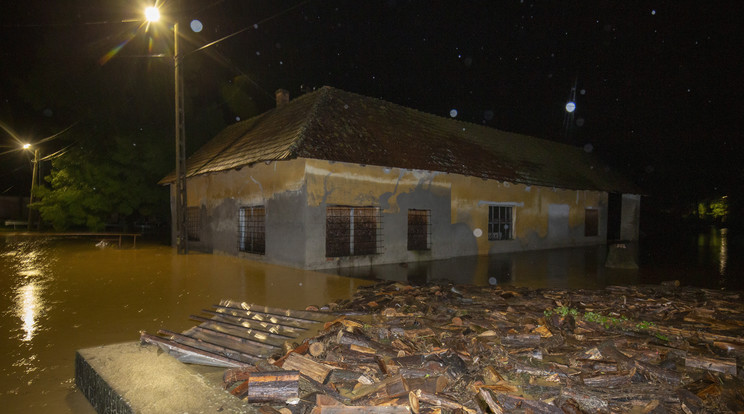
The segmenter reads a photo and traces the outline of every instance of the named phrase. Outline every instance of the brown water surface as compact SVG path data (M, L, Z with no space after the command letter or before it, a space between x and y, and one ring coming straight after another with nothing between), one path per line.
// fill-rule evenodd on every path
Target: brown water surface
M155 333L160 328L181 331L197 324L187 317L226 298L286 308L303 309L310 304L325 304L335 299L347 297L359 286L370 282L357 279L263 264L231 257L194 253L184 256L176 255L171 247L138 243L137 249L98 248L94 239L56 239L0 236L0 412L93 413L93 409L74 385L74 356L77 349L100 345L138 340L140 329Z
M613 284L643 284L678 279L685 285L713 288L744 289L744 246L741 235L724 229L710 228L698 233L667 232L660 237L643 239L640 245L640 270L609 269L604 267L607 246L598 246L493 255L489 257L467 257L423 263L397 264L363 268L334 270L322 273L263 264L233 257L195 253L180 257L168 246L138 243L137 248L96 247L97 239L30 238L0 235L0 402L0 412L93 413L92 408L74 385L74 357L76 349L138 340L140 329L155 333L159 328L181 331L197 324L187 317L226 298L278 307L301 309L310 304L320 305L349 296L359 287L378 279L424 283L445 280L483 285L515 285L533 288L600 288Z

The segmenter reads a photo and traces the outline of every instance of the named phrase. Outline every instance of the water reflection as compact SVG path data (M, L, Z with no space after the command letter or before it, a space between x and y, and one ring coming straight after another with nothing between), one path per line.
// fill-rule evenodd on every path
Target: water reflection
M333 269L327 271L359 278L370 278L422 284L446 280L458 284L493 285L510 285L537 288L551 287L558 288L597 288L612 284L629 284L638 282L638 272L624 269L609 269L604 266L607 253L607 246L588 246L588 247L494 254L487 256L473 256L418 263L407 263L358 268Z
M39 315L43 308L43 299L41 294L42 290L39 283L31 280L29 283L21 286L18 290L15 298L16 306L15 313L22 321L22 328L25 333L21 340L27 342L32 339L37 329L37 322Z
M12 313L20 320L20 327L21 335L17 338L24 342L30 342L40 328L40 318L44 311L45 302L44 295L46 280L50 276L49 271L50 260L46 257L44 247L45 242L41 240L26 240L16 244L14 249L2 255L11 259L11 266L16 269L16 273L19 277L15 280L10 292L13 299Z

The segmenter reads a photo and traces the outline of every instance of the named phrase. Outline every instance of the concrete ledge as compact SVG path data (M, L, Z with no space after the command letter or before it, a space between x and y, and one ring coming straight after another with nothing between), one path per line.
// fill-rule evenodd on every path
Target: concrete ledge
M75 375L76 385L98 413L115 413L119 414L142 413L257 413L258 410L231 395L220 387L218 382L198 371L197 367L185 365L153 345L141 345L138 341L77 350L75 362Z

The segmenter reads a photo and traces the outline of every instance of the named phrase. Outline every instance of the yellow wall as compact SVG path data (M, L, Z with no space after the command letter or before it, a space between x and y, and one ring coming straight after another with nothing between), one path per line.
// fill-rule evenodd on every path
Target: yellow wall
M187 194L187 206L211 206L225 199L235 199L238 203L246 205L255 204L260 204L280 193L288 191L299 191L304 184L304 159L266 163L262 162L236 170L199 175L188 179Z
M603 192L583 190L569 190L496 181L458 175L452 175L452 222L466 222L471 229L481 229L483 235L478 240L478 254L488 254L491 243L487 236L488 210L485 206L491 203L514 203L515 238L524 241L531 237L544 238L548 236L548 211L551 204L569 205L569 227L572 231L583 227L585 218L585 208L607 208L607 194ZM604 227L600 223L600 229Z
M333 205L380 206L380 200L382 195L389 193L390 197L384 197L387 203L382 213L396 213L400 211L397 201L399 195L410 192L417 188L423 188L439 196L449 195L450 187L446 174L417 170L408 170L396 168L390 168L308 159L306 167L307 178L308 206L316 207L322 204Z

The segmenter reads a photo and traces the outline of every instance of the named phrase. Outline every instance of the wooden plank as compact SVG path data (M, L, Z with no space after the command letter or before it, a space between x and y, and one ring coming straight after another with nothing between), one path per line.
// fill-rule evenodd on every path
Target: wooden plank
M272 327L276 326L285 329L290 330L299 334L307 330L313 324L300 322L293 320L282 320L279 316L264 315L242 311L239 309L221 307L217 306L215 311L209 313L226 316L231 316L234 318L239 318L246 321L253 321L265 324Z
M282 348L283 345L287 338L283 337L276 337L268 335L264 332L218 320L192 315L191 318L198 321L202 322L199 326L208 329L227 334L238 336L246 340L258 342L274 348Z
M199 348L193 347L154 335L149 334L145 332L141 332L140 338L141 342L159 346L171 353L178 359L183 362L196 363L213 366L230 368L247 366L249 364L243 361L205 351Z
M233 315L229 313L218 312L209 310L203 310L203 312L213 315L213 320L224 322L250 329L263 332L276 338L295 338L307 330L304 330L290 327L286 327L266 322L243 318L241 316Z
M167 330L159 330L158 334L169 336L172 341L195 348L200 349L208 353L215 355L221 355L233 359L249 363L253 363L265 359L257 355L254 355L243 352L227 347L215 344L199 339L194 338Z
M334 367L318 362L308 357L295 353L290 353L286 358L282 366L284 369L297 370L304 375L321 384L323 384L331 371L335 368Z
M222 307L277 316L289 319L308 322L326 322L336 317L336 315L331 315L319 312L305 311L284 309L266 306L251 304L244 302L240 302L229 300L222 300L219 306Z
M197 326L191 328L188 332L187 336L213 344L238 351L246 354L253 355L264 358L271 356L278 349L255 341L249 341L239 337L230 335L207 329L201 326Z

